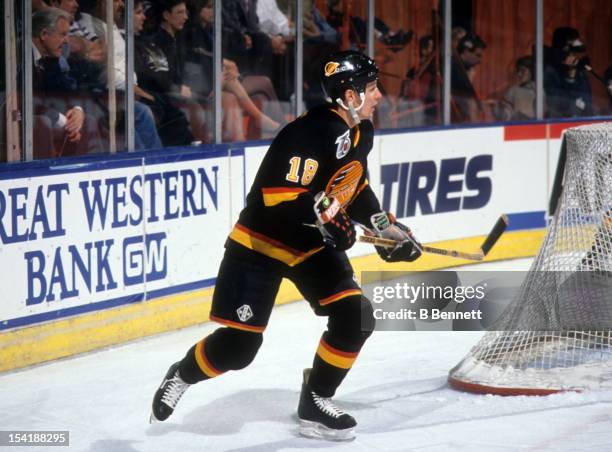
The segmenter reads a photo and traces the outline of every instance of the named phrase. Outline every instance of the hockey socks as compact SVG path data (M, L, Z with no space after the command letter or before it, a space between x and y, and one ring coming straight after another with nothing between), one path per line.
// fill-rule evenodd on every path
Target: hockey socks
M310 387L322 397L331 397L343 380L355 361L362 347L374 328L374 326L362 321L372 319L372 308L370 303L366 298L356 294L328 305L329 314L328 329L323 334L319 343L313 363L312 371L309 380Z
M310 387L319 395L325 397L332 397L352 366L358 356L359 350L350 351L331 340L327 331L321 339L318 346L309 380Z
M191 384L218 376L229 370L237 370L247 367L255 357L260 346L263 341L263 337L261 333L248 332L232 328L223 327L217 330L190 348L180 364L179 369L180 374L184 381Z
M206 344L208 337L202 340L190 348L179 365L179 372L184 381L191 384L221 375L223 372L216 368L209 360L206 351Z

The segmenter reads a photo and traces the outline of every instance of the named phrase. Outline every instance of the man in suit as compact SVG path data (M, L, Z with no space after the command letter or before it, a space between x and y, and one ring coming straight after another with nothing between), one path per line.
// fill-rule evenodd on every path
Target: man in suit
M36 12L32 18L32 34L34 63L33 68L33 87L35 94L35 114L46 117L50 122L44 121L52 127L54 131L65 134L65 141L76 144L82 140L81 132L85 119L85 112L81 107L63 99L51 99L49 95L65 94L76 90L76 81L68 76L60 64L63 46L67 42L71 19L69 15L62 11L55 8L48 8ZM40 153L45 157L50 155L40 149ZM67 108L60 108L67 103ZM40 143L41 148L44 143Z
M95 119L86 113L81 105L81 98L77 81L69 75L69 65L62 55L62 51L68 39L71 16L64 11L51 7L35 12L32 17L34 114L36 126L34 136L34 158L49 158L103 151L106 147L101 140L99 127Z

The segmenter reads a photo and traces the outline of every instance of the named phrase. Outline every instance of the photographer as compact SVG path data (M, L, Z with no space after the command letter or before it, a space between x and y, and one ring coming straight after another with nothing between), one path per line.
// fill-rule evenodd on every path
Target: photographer
M585 46L580 39L579 33L576 29L568 27L561 27L554 30L552 48L547 49L547 62L544 75L544 84L546 96L547 117L561 118L568 117L584 117L593 115L591 87L585 67L588 63L588 59Z

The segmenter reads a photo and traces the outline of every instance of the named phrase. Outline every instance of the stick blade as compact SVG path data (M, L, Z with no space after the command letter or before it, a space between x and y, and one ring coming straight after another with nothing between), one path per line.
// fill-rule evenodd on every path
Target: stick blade
M492 229L486 238L480 249L485 257L501 236L506 229L509 223L509 218L505 215L500 216Z

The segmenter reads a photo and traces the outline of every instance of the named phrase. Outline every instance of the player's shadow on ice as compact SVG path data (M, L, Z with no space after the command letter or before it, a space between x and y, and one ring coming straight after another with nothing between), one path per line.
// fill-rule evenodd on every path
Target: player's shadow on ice
M298 423L296 411L300 392L280 389L250 389L238 392L231 395L214 400L207 404L197 408L184 416L179 424L172 422L172 418L163 423L156 423L148 429L147 434L153 436L159 436L174 432L181 432L207 436L224 436L238 434L246 424L257 422L270 422L282 424L285 431L294 436L282 440L254 445L250 445L244 449L238 448L232 451L274 451L297 445L303 448L328 448L338 444L333 442L312 440L300 437L298 433ZM358 407L362 409L366 407L356 402L351 404L351 409ZM264 442L268 435L262 435Z
M271 389L249 389L240 391L224 397L215 399L193 410L182 418L180 422L173 422L173 417L162 423L156 423L150 428L148 433L155 436L177 431L206 435L226 435L240 432L245 424L256 422L274 422L297 428L297 418L296 413L299 396L298 390ZM441 378L416 382L402 381L367 387L357 392L343 393L334 399L343 408L359 417L359 412L375 410L380 404L391 403L399 399L438 390L445 385Z
M152 435L161 435L173 431L179 431L205 435L227 435L239 432L245 424L256 422L275 422L295 427L296 421L291 415L296 411L300 392L280 389L249 389L240 391L225 397L215 399L185 415L180 423L173 423L171 417L167 422L154 424L148 432Z
M257 422L271 422L285 425L288 431L297 435L298 423L296 412L300 392L280 389L248 389L214 400L197 408L184 416L180 423L172 422L172 418L165 422L156 424L149 429L148 434L153 436L164 435L171 432L184 432L202 435L219 436L235 434L241 431L246 424ZM431 394L445 387L445 380L440 378L416 381L399 381L367 387L356 392L343 393L336 398L340 406L356 416L360 423L360 430L383 431L395 430L397 424L405 424L406 419L398 415L397 411L401 410L411 417L419 416L442 407L444 403L431 396L432 404L422 401L416 407L405 400L410 397L424 397L428 400ZM276 450L288 446L284 440L274 444L266 444L264 450ZM304 445L311 447L326 447L327 442L307 441Z
M525 406L522 400L511 401L501 397L494 398L458 392L448 388L445 376L420 380L403 379L365 387L356 391L340 393L335 399L340 407L355 415L359 423L357 430L357 442L360 434L380 433L427 428L483 419L501 418L516 415L516 403L521 403L521 412L528 413L554 410L564 407L583 406L585 401L573 401L560 400L552 406L543 407L538 404ZM274 423L282 425L280 430L290 437L265 442L274 437L278 438L279 428L273 426L269 434L263 433L259 437L245 436L245 442L248 446L231 449L232 452L243 451L276 451L287 448L322 449L337 447L340 443L308 439L299 437L296 410L300 392L280 389L248 389L214 400L189 412L178 422L172 419L150 426L146 435L159 436L174 432L183 432L205 436L246 435L244 426L253 423ZM482 414L474 414L474 407L484 408Z
M225 435L239 432L244 425L252 422L269 421L287 424L291 424L290 414L296 409L299 395L297 392L279 389L249 389L237 392L227 396L213 400L207 404L197 408L190 413L185 415L180 425L167 426L169 430L187 431L193 433L207 435Z

